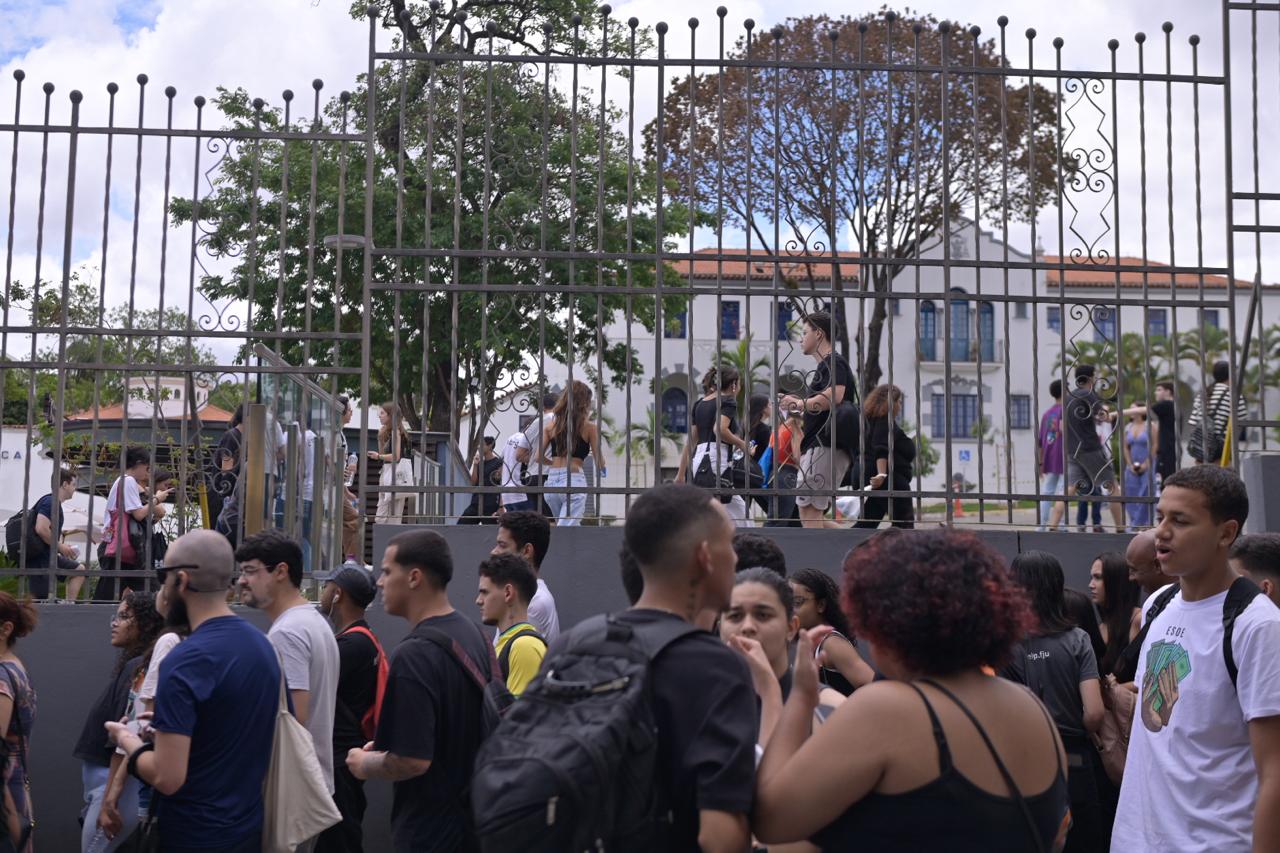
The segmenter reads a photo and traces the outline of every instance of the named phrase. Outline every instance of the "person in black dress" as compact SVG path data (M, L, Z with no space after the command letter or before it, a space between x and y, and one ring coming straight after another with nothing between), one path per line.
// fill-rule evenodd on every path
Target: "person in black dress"
M864 411L867 422L867 442L869 469L872 474L868 483L872 490L884 490L905 491L910 489L916 450L915 442L899 425L904 399L902 390L895 385L883 384L874 389L867 398ZM904 529L914 528L914 513L911 497L907 495L888 497L873 492L864 502L861 519L855 526L862 528L876 528L888 511L892 526Z

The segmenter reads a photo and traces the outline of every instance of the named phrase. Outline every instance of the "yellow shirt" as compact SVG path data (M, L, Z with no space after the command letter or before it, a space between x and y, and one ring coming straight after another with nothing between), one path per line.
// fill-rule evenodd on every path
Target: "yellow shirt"
M532 626L525 622L520 622L503 632L498 639L495 650L500 659L505 648L510 642L511 648L508 663L507 687L514 696L519 696L538 672L547 649L546 644L536 637L529 635L516 636L520 631Z

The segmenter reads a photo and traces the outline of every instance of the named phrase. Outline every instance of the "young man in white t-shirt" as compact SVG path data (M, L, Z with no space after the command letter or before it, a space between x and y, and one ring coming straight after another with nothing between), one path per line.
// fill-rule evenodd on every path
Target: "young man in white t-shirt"
M1228 565L1228 554L1248 514L1248 496L1237 474L1219 466L1204 465L1180 470L1166 479L1157 510L1156 549L1163 573L1178 580L1181 589L1152 621L1142 646L1137 675L1138 700L1112 839L1111 853L1183 853L1188 850L1233 853L1280 851L1280 612L1264 595L1256 595L1235 619L1230 648L1239 675L1233 687L1224 655L1224 603L1237 576ZM1159 593L1144 604L1144 614L1154 601Z
M524 557L532 567L537 580L537 589L528 604L527 611L528 621L534 625L547 643L552 643L559 636L560 630L555 600L541 575L541 566L549 548L551 533L551 525L545 517L534 511L505 512L498 519L499 528L491 555L514 554Z
M523 511L533 509L533 505L527 494L523 492L522 470L524 463L530 459L530 442L523 431L517 431L507 437L501 456L502 460L502 484L503 491L500 497L501 512Z

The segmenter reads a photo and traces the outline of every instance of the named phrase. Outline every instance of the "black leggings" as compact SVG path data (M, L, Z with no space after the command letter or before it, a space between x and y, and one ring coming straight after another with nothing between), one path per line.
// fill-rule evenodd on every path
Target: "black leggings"
M914 529L914 506L911 496L897 496L890 498L873 494L864 500L860 519L854 526L858 528L876 528L892 507L891 518L893 527L904 529ZM909 486L900 486L896 488L909 488Z

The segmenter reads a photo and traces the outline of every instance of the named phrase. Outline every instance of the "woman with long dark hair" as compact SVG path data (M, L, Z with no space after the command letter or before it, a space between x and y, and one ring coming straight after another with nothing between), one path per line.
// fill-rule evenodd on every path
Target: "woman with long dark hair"
M815 651L819 658L819 676L821 683L848 697L856 688L869 683L874 679L874 672L858 652L847 618L839 607L839 589L834 579L818 569L806 568L789 575L796 613L802 631L826 625L834 629L824 639Z
M369 458L381 461L382 465L379 480L379 486L412 485L412 444L399 405L393 402L384 402L378 409L380 424L378 432L378 450L368 451ZM402 524L404 512L413 494L388 491L380 491L374 520L379 524Z
M758 770L752 829L757 839L771 845L809 839L825 850L891 851L946 850L956 853L1018 853L1054 849L1069 816L1065 762L1056 728L1041 703L1023 687L984 674L984 665L1004 665L1036 619L1001 556L971 534L948 530L880 533L850 551L845 560L844 609L886 678L861 689L820 728L810 729L819 687L814 649L827 627L799 633L792 689Z
M723 365L709 369L702 379L703 396L694 405L690 413L688 438L675 479L677 483L688 480L698 486L700 470L724 482L731 482L735 457L740 453L744 458L750 451L748 444L741 436L738 415L737 394L740 387L740 375L736 368ZM741 494L719 494L727 512L738 526L747 526L747 505Z
M1067 615L1064 591L1064 573L1057 558L1043 551L1029 551L1016 556L1011 566L1018 583L1026 590L1037 622L1016 649L1011 662L999 670L1000 676L1027 686L1049 708L1066 751L1072 822L1064 850L1085 853L1106 849L1109 842L1105 828L1097 779L1100 761L1092 738L1102 725L1104 713L1097 663L1090 639Z
M1096 557L1091 567L1089 590L1101 617L1101 631L1107 650L1099 662L1100 672L1104 675L1113 673L1123 651L1141 629L1140 588L1130 579L1128 565L1123 555L1117 552L1104 552Z
M915 442L899 425L904 406L904 394L896 385L882 384L869 393L864 406L868 433L866 445L870 450L866 462L870 467L869 485L872 491L863 504L861 518L855 526L862 528L877 528L888 511L892 527L907 529L914 528L914 510L911 497L907 495L888 497L881 496L876 490L906 491L910 489L916 450Z
M587 484L582 468L588 455L594 456L596 470L603 476L606 465L600 450L600 432L598 426L591 418L592 389L585 383L575 379L558 399L544 428L542 444L550 458L547 470L545 501L560 526L579 526L584 515L587 495L584 490ZM565 487L577 487L577 491L564 492Z
M138 699L152 649L165 626L164 617L156 610L154 594L129 591L121 602L112 621L112 644L119 649L112 680L122 679L128 686L123 709L114 719L125 716L135 724L144 709ZM104 853L115 850L128 838L138 821L140 781L125 774L124 754L117 749L112 751L106 781L101 796L90 802L84 817L81 841L82 853ZM98 730L102 734L106 730L99 723Z

